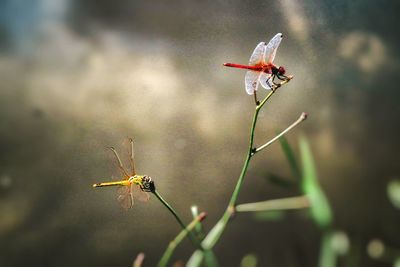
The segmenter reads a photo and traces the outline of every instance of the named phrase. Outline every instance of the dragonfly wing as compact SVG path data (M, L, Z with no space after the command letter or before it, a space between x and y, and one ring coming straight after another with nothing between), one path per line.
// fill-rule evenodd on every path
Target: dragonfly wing
M126 210L130 209L133 205L134 203L132 194L131 190L129 186L122 186L117 189L118 195L117 199L119 203L124 210Z
M265 42L260 42L256 47L253 52L251 56L249 61L249 65L256 65L262 62L263 61L266 49L266 45Z
M266 90L271 90L273 86L272 80L271 76L273 75L262 72L259 77L259 82L263 88L268 89Z
M260 72L250 70L246 72L245 79L245 85L246 91L249 95L253 95L256 90L257 92L258 87Z
M266 46L264 59L266 63L272 63L274 60L276 53L277 50L281 42L283 36L282 33L277 33L270 41Z
M124 195L129 193L129 186L118 186L117 190L117 194L120 195Z
M148 201L150 197L148 193L141 190L141 188L137 185L132 185L131 190L134 198L138 199L139 201L146 202Z

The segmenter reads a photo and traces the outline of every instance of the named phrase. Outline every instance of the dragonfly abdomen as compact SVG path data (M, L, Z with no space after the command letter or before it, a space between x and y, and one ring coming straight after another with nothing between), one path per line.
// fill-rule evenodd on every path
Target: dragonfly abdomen
M239 64L231 63L225 63L222 65L229 67L244 69L247 69L257 71L262 71L263 69L263 67L261 66L256 66L258 65L252 66Z

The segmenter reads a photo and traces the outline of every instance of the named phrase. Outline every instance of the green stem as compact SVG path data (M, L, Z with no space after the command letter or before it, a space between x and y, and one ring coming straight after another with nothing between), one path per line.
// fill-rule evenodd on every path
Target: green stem
M168 209L175 218L183 230L185 230L187 227L180 218L175 210L170 206L166 200L161 197L161 196L156 189L152 193L156 196L161 203ZM199 241L190 231L189 233L189 238L194 245L198 248L202 250L204 250L203 249L200 242Z
M271 91L265 98L256 108L253 117L253 119L250 132L250 137L248 149L246 158L240 175L234 191L232 195L229 203L229 207L234 208L235 205L245 176L252 156L254 155L254 141L255 129L259 113L261 109L268 99L272 96L275 91Z
M164 253L157 266L159 267L163 267L167 266L168 263L176 248L191 231L206 217L206 213L204 212L197 216L196 216L194 220L184 229L176 236L174 240L173 240L169 243L168 247Z
M259 152L264 149L266 148L276 141L284 135L290 131L307 118L308 114L304 112L303 112L298 119L283 131L276 136L272 139L263 145L257 148L254 152L255 153Z
M287 80L283 81L280 85L276 87L256 106L251 126L250 131L249 145L246 157L242 170L235 187L230 200L228 206L220 220L216 224L207 235L201 244L203 249L204 249L203 253L197 249L189 260L187 264L188 267L200 266L205 254L213 248L220 238L226 227L230 219L235 211L235 207L239 193L241 189L251 158L256 153L256 149L253 147L254 143L255 128L260 110L269 99L276 91L279 87L288 82L294 77L290 76Z
M283 210L287 210L298 209L309 208L310 206L309 198L306 196L296 196L298 197L293 197L277 199L269 200L258 202L249 203L241 204L237 205L235 209L238 212L258 212L262 211Z
M195 232L198 239L201 240L203 239L205 235L203 230L202 223L197 223L194 229L194 233ZM199 217L198 207L195 205L194 204L191 208L191 212L194 220L198 215Z
M171 212L182 228L183 229L187 228L176 212L168 203L166 200L162 198L160 194L159 194L157 190L154 190L153 194L157 197L160 202Z
M212 249L215 244L217 243L234 211L238 196L240 191L251 159L254 154L254 141L255 129L259 113L261 109L270 97L274 94L275 90L269 93L263 100L260 104L256 106L250 130L250 136L248 149L246 158L236 185L229 202L228 207L222 217L206 237L202 243L204 249Z
M332 247L332 238L333 234L332 231L328 230L326 231L325 231L322 237L320 249L320 251L319 266L328 267L335 267L337 263L337 255Z

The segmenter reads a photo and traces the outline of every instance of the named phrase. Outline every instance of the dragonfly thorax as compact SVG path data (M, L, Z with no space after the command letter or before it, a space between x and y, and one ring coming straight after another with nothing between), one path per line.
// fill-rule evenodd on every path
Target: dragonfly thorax
M129 177L128 181L135 184L140 185L142 184L142 181L144 176L139 175L135 175L130 177Z

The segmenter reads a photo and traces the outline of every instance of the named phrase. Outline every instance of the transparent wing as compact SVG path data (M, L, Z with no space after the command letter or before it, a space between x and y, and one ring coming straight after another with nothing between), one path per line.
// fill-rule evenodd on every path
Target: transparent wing
M129 178L129 174L128 173L124 167L120 157L118 153L115 149L114 147L109 147L109 148L111 152L111 157L115 158L113 160L113 161L120 171L124 180L128 179Z
M118 196L117 199L120 205L124 210L128 210L129 209L133 206L134 202L131 190L129 186L120 186L119 188L118 186L117 192Z
M262 86L264 88L268 90L271 90L273 86L271 76L273 75L262 72L259 77L259 82Z
M135 158L134 151L134 146L133 139L131 138L126 138L128 139L124 139L123 146L127 151L129 156L129 162L127 161L125 162L130 164L130 168L126 168L127 171L130 176L134 176L136 173L135 169L134 156Z
M146 202L148 201L150 197L148 193L141 190L141 189L138 185L134 185L134 184L130 187L132 188L131 190L134 198L138 199L139 201Z
M277 33L270 41L266 46L265 54L264 58L266 63L272 63L275 57L277 49L279 46L281 42L283 36L282 33Z
M245 79L245 85L246 91L249 95L253 95L256 90L258 89L259 77L261 73L262 72L259 72L250 70L246 72Z
M116 190L118 195L122 195L129 194L130 192L129 186L118 186Z
M266 47L266 46L265 42L260 42L256 47L253 52L251 56L249 61L249 65L254 65L258 64L262 62L264 58Z

